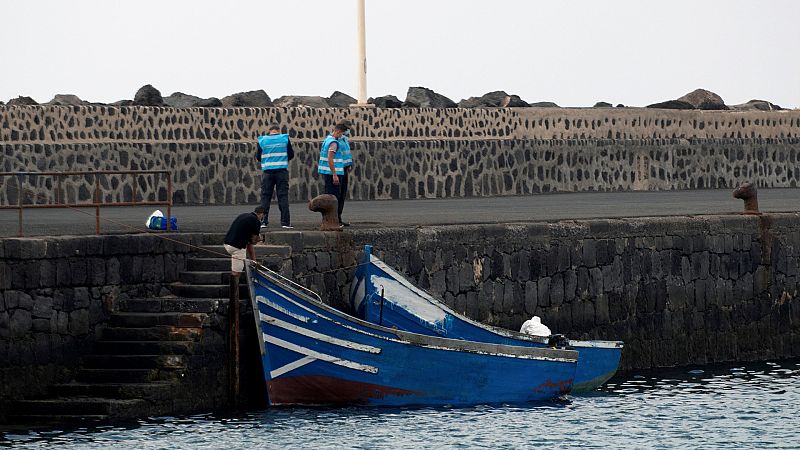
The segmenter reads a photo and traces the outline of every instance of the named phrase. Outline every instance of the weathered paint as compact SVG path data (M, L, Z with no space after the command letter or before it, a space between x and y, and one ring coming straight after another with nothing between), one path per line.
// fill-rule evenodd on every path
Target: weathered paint
M371 403L371 400L379 400L391 396L406 397L416 394L411 391L373 384L346 380L340 378L327 376L301 376L289 378L277 378L267 382L269 399L272 405L365 405Z
M258 331L262 346L262 360L270 405L296 404L311 405L335 404L400 405L460 405L505 402L516 403L549 399L570 391L577 363L577 351L526 347L448 339L405 332L364 322L327 306L268 270L249 262L247 268Z
M415 286L372 254L370 246L366 246L364 260L356 272L353 283L363 287L351 293L351 303L358 316L370 322L421 334L474 341L531 347L547 347L549 338L529 335L486 325L475 321L452 310L425 291ZM618 368L623 344L618 341L581 341L571 340L569 344L580 353L573 392L593 390L611 378ZM431 312L432 308L439 312Z

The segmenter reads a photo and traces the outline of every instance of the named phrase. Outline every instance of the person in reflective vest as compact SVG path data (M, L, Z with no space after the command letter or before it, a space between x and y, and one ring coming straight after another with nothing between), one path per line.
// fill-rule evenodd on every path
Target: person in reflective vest
M265 210L261 226L262 230L267 227L269 210L273 191L277 192L277 199L281 217L280 221L283 229L291 229L288 195L289 187L288 162L295 156L288 134L281 134L279 124L271 124L267 135L258 137L258 150L256 156L262 170L261 185L261 205Z
M338 217L341 228L350 225L342 220L342 213L346 197L348 182L348 173L352 168L352 157L349 144L346 135L349 131L349 124L344 121L335 126L333 131L326 137L322 144L318 164L318 173L322 175L324 183L324 193L334 195L338 202Z

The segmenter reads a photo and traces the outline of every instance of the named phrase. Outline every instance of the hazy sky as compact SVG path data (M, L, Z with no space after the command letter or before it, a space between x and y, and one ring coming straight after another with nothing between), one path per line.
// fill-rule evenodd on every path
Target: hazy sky
M499 89L530 101L553 101L563 106L590 106L599 101L639 106L675 98L699 87L719 93L728 105L759 98L787 107L800 107L800 0L497 0L366 0L368 81L368 96L392 94L403 100L409 86L425 86L456 101ZM0 101L24 94L44 103L58 93L71 93L89 101L108 102L132 98L139 86L152 83L165 96L177 91L204 97L222 97L240 91L264 89L273 99L288 94L329 96L336 89L356 97L356 0L0 0Z

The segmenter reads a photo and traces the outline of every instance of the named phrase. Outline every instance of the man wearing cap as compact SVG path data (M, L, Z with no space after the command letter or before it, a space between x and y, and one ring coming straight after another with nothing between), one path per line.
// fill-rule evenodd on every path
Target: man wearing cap
M338 203L337 215L341 228L350 224L342 221L342 213L347 192L348 182L348 173L352 168L352 156L349 143L346 135L349 131L349 125L346 121L335 125L334 130L323 141L318 163L318 173L323 176L324 184L324 193L336 196Z

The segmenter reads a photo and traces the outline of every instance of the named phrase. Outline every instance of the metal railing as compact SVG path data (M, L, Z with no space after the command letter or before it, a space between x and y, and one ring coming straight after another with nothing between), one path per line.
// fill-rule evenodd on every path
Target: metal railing
M0 172L0 181L8 177L17 177L18 205L0 205L0 209L17 209L19 226L18 236L23 237L23 210L27 209L50 208L95 208L95 233L100 235L100 207L107 207L161 205L167 206L167 222L166 231L170 231L170 224L172 200L172 181L171 172L166 170L101 170L97 171L47 172ZM50 176L56 178L55 203L25 203L24 200L26 191L23 186L26 177L39 177L41 176ZM131 201L104 202L102 197L100 178L107 175L133 175ZM94 176L94 194L92 203L66 202L62 186L62 179L71 176ZM137 184L136 175L166 175L167 181L167 200L147 200L137 201ZM160 176L155 176L153 190L157 199Z

